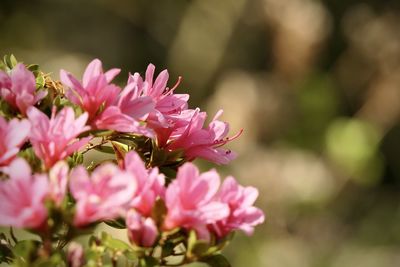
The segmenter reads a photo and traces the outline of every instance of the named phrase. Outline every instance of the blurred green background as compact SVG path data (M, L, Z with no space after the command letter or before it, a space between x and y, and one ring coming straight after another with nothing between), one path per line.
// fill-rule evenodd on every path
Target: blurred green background
M244 127L245 133L230 146L241 154L229 167L216 167L225 174L232 174L244 184L259 187L260 195L257 205L263 208L267 216L266 223L258 228L252 238L239 233L225 253L235 267L390 267L400 266L400 1L312 0L118 0L81 1L65 0L0 0L0 54L14 54L26 63L37 63L57 77L60 67L80 75L89 61L96 57L102 60L106 68L120 67L124 70L118 82L126 81L128 71L144 71L150 61L160 70L169 68L172 86L180 74L184 80L177 92L191 92L191 107L197 106L212 113L222 107L225 111L223 119L231 123L233 133ZM199 162L205 170L212 166Z

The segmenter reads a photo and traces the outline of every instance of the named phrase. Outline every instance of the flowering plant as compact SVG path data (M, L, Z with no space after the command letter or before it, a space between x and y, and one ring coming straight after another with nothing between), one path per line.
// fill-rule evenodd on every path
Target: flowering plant
M257 188L240 186L232 176L222 182L215 168L202 174L192 162L197 157L219 164L228 164L237 154L223 147L242 133L229 137L229 124L219 120L222 110L205 127L206 113L188 106L189 95L174 93L181 79L171 88L167 87L168 73L165 69L154 79L155 67L150 64L143 78L138 72L129 76L126 86L122 89L111 81L120 73L119 68L103 72L101 60L95 59L88 65L81 81L65 70L60 71L60 81L54 80L37 66L18 63L14 56L6 57L0 68L0 134L0 226L9 227L10 234L0 233L0 261L19 266L178 266L193 262L203 262L211 266L231 266L220 253L237 229L251 235L255 226L264 221L264 213L253 205L258 195ZM126 229L129 244L106 233L96 234L93 229L102 222L118 229ZM113 155L109 160L101 162L88 162L86 156L90 150ZM31 240L18 240L13 233L13 228L26 229L40 238ZM82 235L89 236L87 245L77 242Z

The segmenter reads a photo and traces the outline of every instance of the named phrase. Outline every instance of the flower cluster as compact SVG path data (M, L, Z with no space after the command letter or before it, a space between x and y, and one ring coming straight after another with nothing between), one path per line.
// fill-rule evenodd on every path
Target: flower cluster
M33 66L26 66L12 58L0 72L1 109L0 114L0 133L3 137L0 141L0 225L28 229L41 237L42 243L32 245L31 258L23 260L33 263L37 261L54 261L53 255L67 254L68 266L89 266L93 263L105 260L103 256L95 253L101 248L112 252L109 260L114 262L118 251L126 256L127 263L133 261L132 266L168 266L168 257L183 256L182 263L197 261L207 262L221 256L220 251L234 231L241 230L247 234L252 234L254 227L264 221L264 213L254 206L258 193L257 188L240 186L232 176L222 181L215 168L202 174L191 161L199 157L218 164L226 164L235 158L236 154L223 146L239 136L241 132L229 138L229 124L219 120L222 111L218 112L209 124L205 126L207 114L197 109L189 109L188 104L189 95L174 93L182 78L171 89L167 86L169 75L165 69L154 79L155 67L150 63L143 78L139 73L130 74L126 85L122 88L111 82L120 73L119 68L103 72L101 60L95 59L89 64L84 73L81 81L65 70L60 71L61 84L56 82ZM72 243L67 252L62 249L75 237L92 230L102 221L115 228L126 228L131 245L122 245L106 234L99 238L93 237L89 252L85 253L79 244ZM84 155L90 150L114 154L114 159L106 162L84 164ZM11 255L19 243L0 236L4 248L9 250ZM0 260L14 263L17 259L10 256ZM207 244L207 249L194 249L200 244ZM135 251L135 259L128 253ZM155 253L156 248L161 249L162 253Z

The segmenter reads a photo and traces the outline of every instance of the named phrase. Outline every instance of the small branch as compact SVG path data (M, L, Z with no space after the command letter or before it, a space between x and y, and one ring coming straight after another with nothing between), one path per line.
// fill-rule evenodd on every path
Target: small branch
M57 249L62 249L73 239L75 235L73 229L74 228L69 225L65 225L66 229L64 233L63 238L60 238L60 239L57 245Z
M10 227L10 235L15 244L19 243L18 242L18 240L14 234L13 229L14 228Z
M109 140L111 138L104 138L104 136L99 144L95 144L89 143L87 147L80 153L83 154L84 154L93 149L102 145L106 144Z
M47 224L42 228L42 232L38 233L41 238L42 242L42 247L39 252L40 255L46 258L47 258L51 255L53 250L51 238L51 233L49 228Z

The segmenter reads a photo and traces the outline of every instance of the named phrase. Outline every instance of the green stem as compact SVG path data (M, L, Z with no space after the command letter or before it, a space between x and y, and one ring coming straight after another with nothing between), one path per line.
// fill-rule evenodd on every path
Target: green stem
M18 242L18 240L14 234L13 229L14 228L10 227L10 235L15 244L19 243Z

